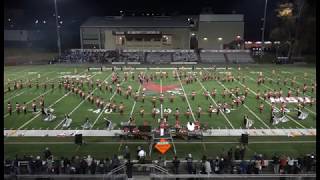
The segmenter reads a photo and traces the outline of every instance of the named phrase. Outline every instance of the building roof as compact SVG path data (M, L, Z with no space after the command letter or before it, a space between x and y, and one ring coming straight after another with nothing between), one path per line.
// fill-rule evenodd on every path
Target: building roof
M169 16L155 16L151 17L141 16L140 17L136 16L106 16L104 17L92 17L86 20L81 26L82 27L191 27L188 23L188 18L196 19L199 17L197 16L177 16L173 17Z
M200 14L199 19L200 22L243 22L244 16L243 14Z

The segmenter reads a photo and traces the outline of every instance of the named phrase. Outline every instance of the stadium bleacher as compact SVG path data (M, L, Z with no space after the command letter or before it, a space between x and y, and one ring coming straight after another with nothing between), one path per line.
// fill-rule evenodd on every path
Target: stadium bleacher
M226 60L224 56L224 53L221 52L203 51L200 54L200 58L202 63L226 63Z
M126 50L118 51L120 50L102 49L71 49L64 54L60 58L60 62L75 63L101 63L124 62L134 62L154 64L167 64L177 62L190 62L213 63L221 64L236 63L254 63L253 59L250 54L250 51L242 50L201 50L199 54L192 50L131 50Z
M251 56L249 52L240 52L238 53L226 53L228 59L230 63L252 63L254 62L252 57Z

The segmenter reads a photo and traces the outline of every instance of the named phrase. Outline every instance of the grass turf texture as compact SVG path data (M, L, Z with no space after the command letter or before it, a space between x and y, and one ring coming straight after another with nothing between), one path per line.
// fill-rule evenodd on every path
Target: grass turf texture
M49 66L27 66L5 67L4 82L5 90L7 90L7 85L8 79L12 81L17 80L39 80L40 83L46 81L55 83L55 89L51 92L50 82L46 91L41 87L37 90L34 85L31 89L27 88L10 92L4 94L4 125L5 129L62 129L59 125L65 113L73 112L71 116L73 120L70 129L80 129L85 117L88 117L94 125L93 129L104 129L105 124L103 120L104 117L111 119L118 129L120 122L128 121L131 111L139 126L145 121L154 126L158 125L157 120L160 116L153 120L150 113L152 108L151 95L153 94L159 97L159 92L154 92L146 96L145 104L140 101L135 103L132 97L126 98L113 93L97 90L93 93L106 100L113 99L116 103L123 102L125 106L125 112L123 116L117 113L107 115L103 114L101 116L87 110L97 108L86 100L81 105L82 99L71 93L63 98L65 91L57 89L59 76L61 76L61 72L69 72L74 75L75 68L78 73L85 72L87 67L81 66L70 66L53 65ZM265 90L282 88L284 96L291 85L289 80L286 86L283 83L283 79L297 77L297 85L301 89L304 82L310 87L316 78L316 71L314 67L310 66L283 66L265 65L261 66L252 65L248 66L241 66L241 75L246 77L245 83L235 81L233 82L220 83L216 81L195 82L187 85L181 80L192 110L195 113L199 104L204 112L201 116L200 123L208 123L208 127L216 129L221 128L241 128L244 114L248 114L249 118L254 120L253 128L316 128L316 105L307 106L309 115L307 119L303 121L297 120L295 110L288 114L293 119L298 122L290 121L273 126L269 121L270 117L270 107L266 102L255 100L255 94L259 89L261 93ZM50 138L41 137L35 142L44 142L41 145L37 144L5 144L5 156L12 156L17 153L20 154L24 153L37 154L46 146L50 147L57 155L91 154L97 157L102 157L109 156L118 151L120 144L95 144L85 145L79 148L72 144L44 144L50 142ZM247 108L241 105L225 117L214 113L211 119L206 112L207 108L211 104L215 105L212 99L206 100L203 94L206 88L209 92L215 87L217 91L217 97L213 100L216 102L231 102L232 98L226 97L224 100L221 95L223 88L231 88L240 87L240 92L244 91L243 90L242 84L251 89L245 103ZM13 113L12 117L7 115L7 100L11 102L15 111L15 102L23 103L28 102L45 93L45 98L46 106L53 104L54 113L57 117L55 121L51 122L43 122L43 117L29 113L26 115ZM290 143L269 144L249 144L248 157L255 151L261 153L270 155L274 152L285 153L289 155L297 155L301 153L308 153L315 150L315 143ZM193 152L200 157L203 153L212 156L236 145L235 144L206 144L205 146L201 144L176 144L177 152L179 156L184 156L189 152ZM176 96L174 103L170 103L168 98L164 99L163 107L170 107L173 111L177 106L181 111L180 120L182 125L187 124L187 119L183 114L189 106L187 102L182 101L182 98ZM155 80L154 82L164 86L173 84L181 87L180 82L172 77L172 70L161 70L169 73L169 79ZM101 73L92 71L86 73L94 76L93 79L107 79L110 83L110 78L111 71L108 70ZM122 83L123 90L130 84L133 88L133 93L139 89L139 84L137 80L133 80L129 76L128 80ZM256 82L257 75L251 72L262 72L266 79L265 85L258 86ZM215 139L208 139L208 141L233 141L239 143L231 137L215 137ZM282 137L262 137L259 141L274 141ZM34 141L28 137L15 138L17 142ZM282 79L279 86L274 81L271 85L268 78L276 80L278 75ZM230 70L236 78L239 73L236 66L230 66L234 69ZM259 114L258 107L261 102L263 102L265 109L263 113ZM146 113L143 119L139 115L140 106L144 108ZM88 142L100 141L99 137L84 137L89 138ZM194 90L198 93L194 101L191 100L191 92ZM171 114L169 117L169 124L174 125L174 118ZM159 72L159 70L146 70L145 73L149 74ZM316 94L308 90L307 95L316 98ZM137 145L130 143L130 148L134 152ZM145 70L133 70L137 79L137 74ZM288 104L289 109L295 108L296 104ZM277 75L275 76L271 73L273 69L276 70ZM160 108L160 104L158 99L155 107ZM123 77L123 72L118 70L120 77ZM304 72L308 72L308 77L304 78ZM12 141L13 138L8 138L5 142ZM60 138L52 138L55 143ZM316 137L307 137L314 141ZM295 141L298 137L288 139ZM226 70L217 70L217 72L222 72ZM84 90L88 91L86 84ZM42 76L38 79L37 74ZM191 115L190 120L194 120ZM253 141L252 136L249 141ZM169 158L172 154L168 153ZM107 138L101 141L107 141ZM169 95L164 92L165 96ZM111 137L111 141L115 141ZM192 70L185 70L189 72Z

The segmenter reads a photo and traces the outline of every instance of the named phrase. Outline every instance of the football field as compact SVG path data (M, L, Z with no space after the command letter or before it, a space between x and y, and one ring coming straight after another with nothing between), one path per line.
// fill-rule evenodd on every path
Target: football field
M245 114L253 123L250 130L270 132L268 130L281 132L290 129L299 129L298 134L290 134L294 136L308 136L308 140L315 140L316 114L316 90L312 91L312 84L316 82L316 68L311 66L261 65L241 65L239 70L237 65L227 67L218 65L215 70L212 65L197 65L194 71L190 66L178 69L168 66L150 67L137 66L133 68L116 68L114 72L118 74L119 78L118 84L122 87L121 95L115 91L117 83L112 84L113 73L111 68L105 68L101 73L100 68L88 70L88 66L49 65L41 66L21 66L4 68L4 122L5 134L8 140L14 138L9 136L20 136L16 130L33 133L33 137L38 132L57 130L83 130L84 121L88 117L91 127L85 131L96 130L106 131L106 119L111 121L114 130L119 130L122 124L126 124L130 117L134 117L136 125L148 124L154 127L159 127L159 119L168 113L167 123L174 128L176 122L174 114L177 108L180 113L179 120L182 126L186 126L188 121L199 121L202 129L215 131L222 130L228 130L230 136L230 132L245 129L243 121ZM301 97L309 99L312 103L306 103L301 111L309 115L303 120L298 119L297 102L286 102L286 113L287 121L274 124L270 121L271 117L271 99L263 99L264 91L282 91L283 96L287 96L290 87L292 97L297 100ZM87 94L92 93L101 100L123 106L123 113L106 111L105 106L102 110L85 98L81 98L78 94L59 87L59 82L66 76L84 80L84 84L81 90ZM51 108L55 117L52 121L43 121L46 117L39 112L32 112L31 104L36 101L38 110L40 109L38 104L40 97L44 96L45 108ZM211 104L215 108L220 104L228 104L226 109L217 114L214 110L210 117L208 109ZM27 114L16 112L16 103L26 104ZM141 85L137 77L141 73L153 78ZM66 113L73 120L68 128L63 128L63 120ZM247 95L244 100L244 104L241 103L237 106L234 100L244 95L247 90ZM21 81L24 87L13 91L13 83ZM209 75L213 77L219 77L219 80L203 80L204 75ZM257 81L259 75L263 76L266 81L258 86ZM17 150L11 146L19 146L13 144L4 146L6 151ZM227 74L235 77L234 81L223 81ZM126 97L126 91L131 85L133 95ZM215 88L216 96L204 96L205 92L212 92ZM221 93L234 91L239 88L238 95L229 92L224 98ZM112 91L104 89L106 81L112 87ZM12 104L12 116L8 112L8 101ZM103 82L101 90L96 84L97 79ZM19 137L19 142L23 144L28 137ZM192 77L193 81L186 84L186 77ZM152 116L154 99L155 97L155 117ZM306 93L302 94L303 84L307 85ZM274 107L279 111L281 104L276 102ZM90 79L94 82L93 88L87 84ZM270 138L266 136L258 141L264 142ZM159 100L160 94L164 95L163 102ZM260 112L259 107L262 103L264 109ZM31 88L27 87L29 81L33 84ZM179 73L180 77L175 78L174 73ZM261 95L258 100L256 96L259 91ZM135 93L139 93L139 97L135 100ZM142 91L145 95L143 103L142 99ZM306 133L300 129L311 130ZM296 96L298 87L301 92ZM198 115L199 107L201 108L200 117ZM143 108L144 115L139 114ZM228 136L228 134L220 134L220 136ZM35 86L39 82L39 89ZM7 92L10 85L11 92ZM38 134L39 138L45 134ZM128 74L127 80L123 77ZM186 116L188 108L190 113ZM166 72L169 77L164 77ZM295 84L290 82L295 79ZM48 88L43 88L46 83ZM272 137L275 142L277 137ZM316 145L312 144L311 150ZM169 101L172 96L173 102ZM58 144L57 147L65 145ZM210 144L208 148L214 145Z

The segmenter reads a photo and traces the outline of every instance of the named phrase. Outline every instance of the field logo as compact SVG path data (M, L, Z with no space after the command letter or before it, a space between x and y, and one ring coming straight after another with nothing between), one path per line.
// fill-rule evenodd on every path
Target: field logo
M183 92L181 88L174 88L176 89L165 91L168 93L175 95L183 95Z
M162 138L161 140L160 138L160 142L158 142L155 146L155 147L161 154L165 154L171 147L171 146L168 141Z
M307 103L311 103L311 102L310 98L306 97L282 97L278 98L270 97L270 101L273 103L297 103L302 102Z
M28 72L28 75L35 74L37 74L37 72Z

